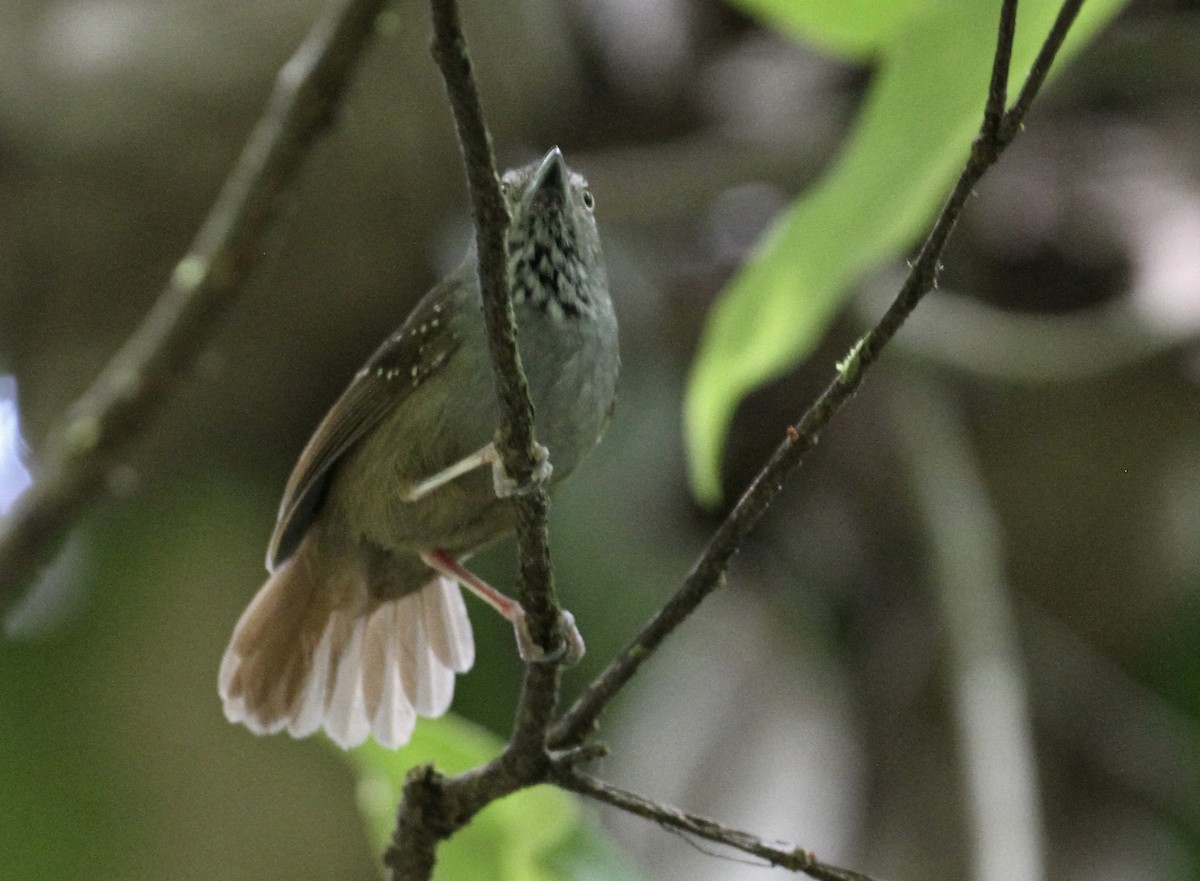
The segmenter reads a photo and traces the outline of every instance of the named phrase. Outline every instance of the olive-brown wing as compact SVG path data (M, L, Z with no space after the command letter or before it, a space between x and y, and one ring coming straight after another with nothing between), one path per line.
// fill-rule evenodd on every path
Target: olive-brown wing
M445 318L448 297L453 294L452 286L459 281L457 273L434 288L413 311L400 329L385 341L358 373L318 426L300 456L286 485L267 555L267 568L272 571L292 554L319 513L338 465L360 440L442 366L461 342Z

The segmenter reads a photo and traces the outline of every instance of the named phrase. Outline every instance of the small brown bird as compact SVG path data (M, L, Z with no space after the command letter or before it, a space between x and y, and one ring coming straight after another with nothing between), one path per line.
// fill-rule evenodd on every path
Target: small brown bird
M463 567L462 559L513 531L512 505L502 497L518 490L504 472L491 441L500 419L484 329L474 250L459 268L433 288L360 370L315 431L288 480L266 560L270 576L238 622L220 668L219 689L226 716L260 734L285 730L299 738L322 728L342 747L357 745L370 735L389 748L408 742L417 716L438 716L451 704L455 675L472 667L475 646L459 583L475 592L514 624L522 657L533 661L546 656L529 635L520 605L491 588ZM589 189L555 148L541 162L507 172L501 181L512 219L508 235L508 267L521 352L536 412L536 433L547 448L539 478L553 486L569 474L601 435L611 412L619 363L617 333ZM582 642L566 614L572 653L582 654Z

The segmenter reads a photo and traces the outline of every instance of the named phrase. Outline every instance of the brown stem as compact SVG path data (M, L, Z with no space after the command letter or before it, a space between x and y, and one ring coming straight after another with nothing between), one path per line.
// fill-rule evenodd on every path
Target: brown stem
M19 599L21 586L48 561L72 524L103 491L105 475L138 435L143 432L184 377L219 322L241 292L248 275L269 248L266 233L276 214L283 194L318 137L330 125L353 72L368 43L385 0L347 0L328 11L276 77L275 88L236 165L191 246L148 314L91 386L69 410L52 432L34 482L0 526L0 616Z

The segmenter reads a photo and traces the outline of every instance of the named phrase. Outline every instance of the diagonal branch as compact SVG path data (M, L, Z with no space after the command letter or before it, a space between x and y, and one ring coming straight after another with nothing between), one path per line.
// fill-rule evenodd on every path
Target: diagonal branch
M369 41L386 0L345 0L325 14L277 76L274 90L233 171L185 257L177 265L150 312L92 385L65 415L51 435L36 480L0 526L0 616L18 601L20 588L50 558L72 524L102 492L106 472L150 422L187 372L265 250L265 233L276 214L282 192L290 184L319 134L330 126L352 74Z
M787 476L798 467L815 446L822 430L855 393L868 369L927 292L935 286L946 243L972 191L1017 133L1083 0L1067 0L1042 47L1014 106L1003 114L999 113L1006 91L995 84L1006 80L1013 43L1007 36L1016 13L1017 0L1004 0L984 119L965 166L911 267L898 295L876 325L866 333L837 366L837 375L794 426L789 426L782 441L717 530L682 585L658 613L586 688L577 701L551 728L550 746L559 748L580 744L591 733L601 712L623 688L667 636L698 608L702 601L724 583L729 562L780 491Z
M654 802L642 796L616 787L574 770L567 770L554 776L554 782L564 788L582 794L670 828L736 849L761 859L771 866L805 874L819 881L873 881L868 875L822 863L812 852L778 843L769 843L751 833L726 827L710 819Z

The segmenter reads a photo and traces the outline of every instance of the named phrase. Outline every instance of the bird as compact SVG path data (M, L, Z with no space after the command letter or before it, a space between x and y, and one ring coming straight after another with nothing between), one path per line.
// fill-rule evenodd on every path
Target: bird
M439 717L451 704L456 676L474 665L474 640L460 584L479 596L513 623L520 653L526 661L546 660L549 654L532 640L520 604L486 584L463 565L468 556L514 532L514 508L507 496L523 491L506 473L493 441L500 417L484 325L474 246L458 268L432 288L356 374L307 442L286 484L267 554L268 578L235 625L220 666L218 688L226 718L261 734L283 731L302 738L320 730L345 749L371 738L391 749L409 741L418 716ZM595 217L593 196L584 177L569 168L557 146L537 162L507 171L499 181L511 219L506 236L507 266L519 346L534 409L539 462L534 479L553 490L596 444L612 416L619 368L618 333ZM568 612L563 614L569 654L581 655L584 644Z

